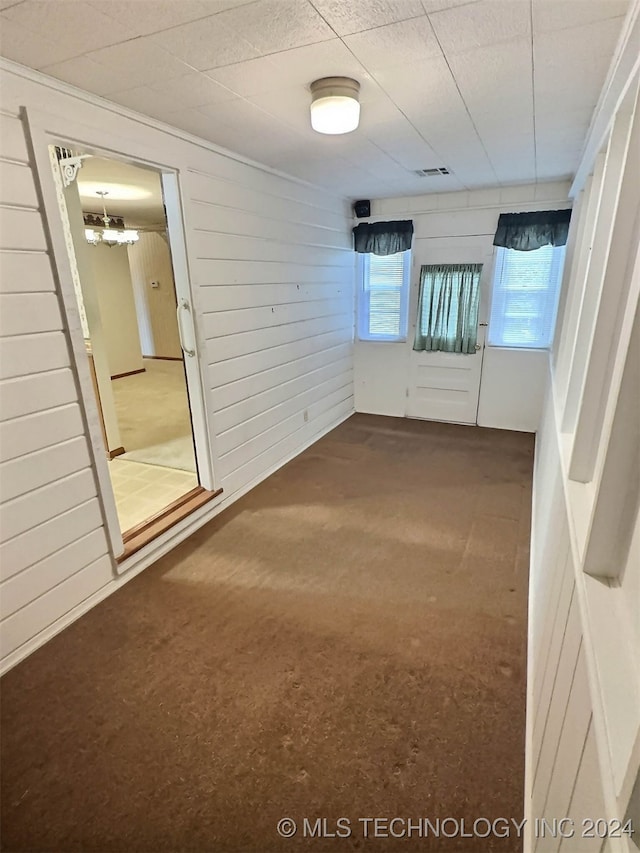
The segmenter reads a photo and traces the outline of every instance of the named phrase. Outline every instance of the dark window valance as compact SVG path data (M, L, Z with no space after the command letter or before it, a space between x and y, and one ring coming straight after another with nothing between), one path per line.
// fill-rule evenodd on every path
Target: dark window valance
M412 237L414 228L411 219L401 221L392 221L369 223L361 223L353 229L354 239L354 248L357 253L372 253L378 255L390 255L407 250L411 248Z
M562 246L566 244L571 213L569 209L531 212L500 214L497 230L494 238L493 245L521 251L529 251L537 249L549 244L553 246Z

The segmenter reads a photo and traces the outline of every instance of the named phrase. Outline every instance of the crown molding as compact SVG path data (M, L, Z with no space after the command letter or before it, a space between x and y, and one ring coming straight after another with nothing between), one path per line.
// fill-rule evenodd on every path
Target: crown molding
M47 87L60 93L137 122L152 129L169 135L226 158L305 187L321 192L329 198L349 201L346 197L334 194L323 187L246 157L195 135L111 101L36 70L0 56L0 70Z
M589 130L586 137L579 165L570 189L570 196L575 197L582 189L592 169L596 158L606 141L616 114L640 70L640 55L638 49L640 42L640 0L633 0L628 11L605 82L593 114Z

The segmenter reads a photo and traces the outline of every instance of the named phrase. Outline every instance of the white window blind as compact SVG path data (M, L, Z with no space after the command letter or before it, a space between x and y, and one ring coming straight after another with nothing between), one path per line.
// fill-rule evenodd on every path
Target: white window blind
M380 256L372 254L358 254L360 283L358 307L358 337L363 340L397 341L407 339L407 324L410 259L410 250L386 256Z
M548 245L536 250L526 252L499 247L497 251L493 287L488 342L491 346L534 348L550 348L553 338L566 248Z

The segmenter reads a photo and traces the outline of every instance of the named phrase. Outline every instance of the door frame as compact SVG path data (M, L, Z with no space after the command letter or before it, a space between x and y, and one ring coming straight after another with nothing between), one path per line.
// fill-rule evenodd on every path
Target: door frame
M482 245L483 235L463 235L463 245L457 237L456 244L452 246L450 237L434 237L424 241L423 252L419 253L416 239L412 247L412 273L409 303L409 317L406 366L407 388L405 407L405 417L447 423L457 423L468 426L477 426L488 327L495 252L494 246L486 247ZM441 264L471 263L483 265L479 285L478 323L477 332L477 350L475 355L479 357L478 380L478 388L473 421L446 420L421 417L408 413L412 382L420 353L414 353L411 342L414 338L418 320L418 311L420 284L420 272L423 264ZM428 252L428 261L423 255Z
M177 299L187 299L191 308L191 318L196 358L183 357L188 391L199 483L207 490L214 491L214 468L216 456L212 437L214 433L209 427L210 391L205 380L202 357L206 351L198 320L199 314L190 275L180 175L186 171L186 164L179 162L167 163L149 158L149 146L94 126L73 123L40 110L23 108L22 115L35 173L34 177L41 199L43 224L48 235L53 275L56 281L61 312L66 324L64 331L68 338L72 368L75 373L80 404L96 477L103 518L114 557L120 557L125 549L109 473L99 412L89 368L62 220L58 213L59 204L51 164L49 146L56 145L77 149L96 155L155 170L159 174L163 192ZM118 573L123 571L122 565L114 570Z

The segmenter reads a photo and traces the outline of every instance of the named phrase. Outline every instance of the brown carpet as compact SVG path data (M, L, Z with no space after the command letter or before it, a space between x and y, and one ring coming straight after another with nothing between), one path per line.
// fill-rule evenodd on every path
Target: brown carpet
M516 838L434 838L364 839L360 817L466 819L506 817L521 820L523 799L526 601L533 435L356 414L184 543L6 675L2 683L2 842L4 850L61 851L344 851L353 850L520 851ZM329 832L339 816L352 819L351 838L302 838L303 818L326 817ZM298 821L302 830L292 840L279 839L275 823L285 815Z

